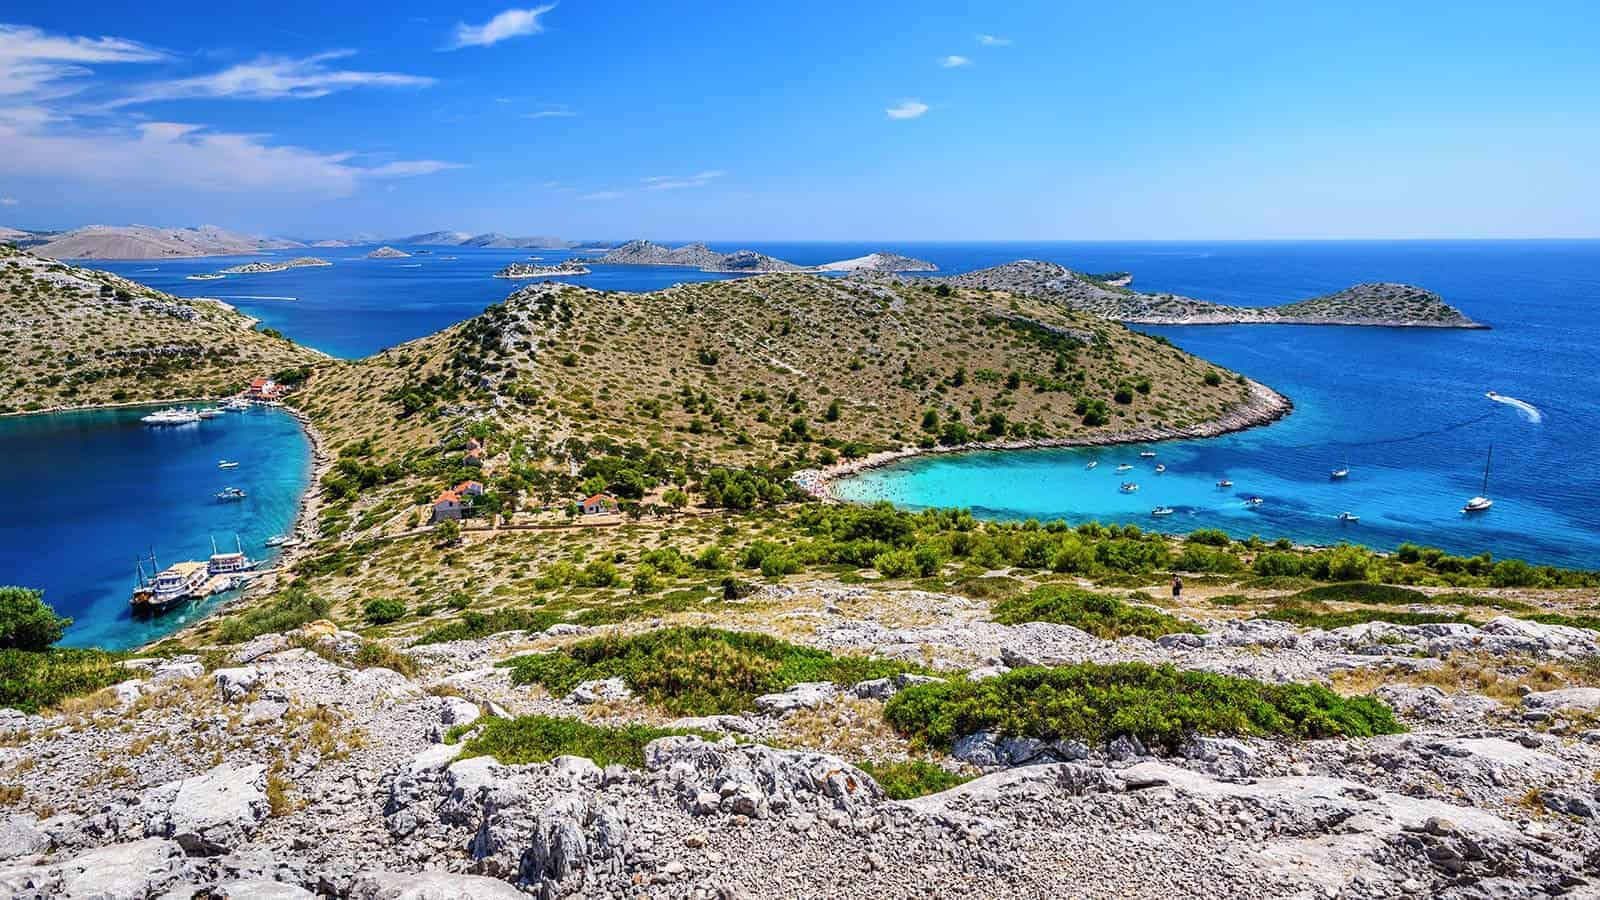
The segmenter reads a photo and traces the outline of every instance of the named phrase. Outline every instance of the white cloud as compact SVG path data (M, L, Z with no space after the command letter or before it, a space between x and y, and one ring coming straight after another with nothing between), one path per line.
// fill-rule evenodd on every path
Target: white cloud
M491 46L509 38L540 33L544 30L540 17L554 9L555 3L528 9L511 9L496 15L485 24L477 26L457 24L452 44L443 49L452 50L475 46Z
M54 96L63 96L75 92L76 86L61 83L92 73L83 63L135 63L156 62L167 58L163 52L133 41L111 37L88 38L53 35L28 26L0 25L0 96L36 95L47 89Z
M941 67L949 69L963 67L971 65L971 60L966 57L958 55L949 55L940 59L939 64Z
M661 190L702 187L726 173L720 170L710 170L687 176L653 176L642 179L646 190Z
M984 46L1009 46L1013 43L1012 39L1000 37L990 34L978 34L977 39L978 43Z
M377 165L362 165L351 152L325 153L295 146L271 144L261 135L213 131L190 123L142 122L107 128L81 129L53 120L43 124L0 117L0 142L8 151L0 156L0 174L30 177L53 177L98 184L186 190L207 193L273 192L340 197L353 193L363 182L426 175L458 166L434 160L394 161Z
M354 51L336 51L298 59L266 56L207 75L145 84L135 87L129 95L107 104L111 108L154 101L193 98L273 99L309 99L359 87L418 88L435 84L434 78L389 72L376 72L331 68L325 63L352 55Z
M901 102L895 106L887 108L885 112L888 118L894 120L917 119L929 110L929 106L912 98Z
M525 118L534 119L557 118L575 117L579 114L564 106L556 106L550 108L529 113L523 114Z
M13 207L20 205L20 202L13 197L5 196L0 198L0 206Z
M582 195L577 199L589 201L607 201L619 199L624 196L625 192L613 190L603 190Z

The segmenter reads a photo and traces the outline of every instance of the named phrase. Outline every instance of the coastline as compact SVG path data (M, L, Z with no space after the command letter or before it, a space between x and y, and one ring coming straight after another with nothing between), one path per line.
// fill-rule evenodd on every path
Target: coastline
M812 496L826 502L849 503L833 494L834 482L869 470L886 467L921 455L981 452L1007 452L1089 446L1106 446L1216 437L1270 424L1290 414L1294 408L1291 399L1252 378L1248 382L1251 396L1245 403L1220 418L1182 428L1148 427L1128 431L1064 438L1012 441L975 442L954 446L937 446L929 448L906 446L896 450L881 451L855 460L843 461L821 469L810 469L795 473L791 478Z
M1184 317L1166 316L1121 318L1117 320L1125 325L1178 326L1280 325L1417 329L1463 330L1492 330L1490 326L1470 319L1458 322L1443 322L1397 319L1351 320L1337 318L1293 317L1272 318L1264 317L1231 317L1214 315L1210 317Z

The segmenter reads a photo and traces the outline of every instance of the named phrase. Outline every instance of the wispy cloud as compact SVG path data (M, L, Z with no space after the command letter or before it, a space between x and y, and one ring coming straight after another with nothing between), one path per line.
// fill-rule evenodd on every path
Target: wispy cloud
M540 33L545 29L539 18L554 9L555 3L528 9L509 9L495 16L486 23L476 26L463 24L457 24L452 43L442 49L455 50L467 47L490 46L510 38Z
M341 50L298 59L266 56L207 75L136 85L129 95L107 104L112 108L155 101L195 98L268 99L306 99L322 97L335 92L364 87L397 88L422 88L436 83L434 78L399 73L364 71L330 67L329 62L351 56L355 52Z
M929 105L914 99L907 99L894 106L885 109L886 116L892 120L903 120L919 118L929 110Z
M545 109L523 114L525 118L533 119L562 118L575 117L579 114L564 105L554 105Z
M0 25L0 97L34 95L48 89L52 96L62 96L75 92L77 87L66 82L91 74L85 63L148 63L167 59L166 53L134 41L112 37L72 37L50 34L29 26Z
M20 205L20 202L13 197L8 196L0 197L0 206L13 207Z
M578 199L589 201L609 201L619 199L625 195L625 192L614 190L604 190L581 195Z
M1010 46L1014 42L1010 39L990 34L978 34L977 39L978 43L984 46L998 47L999 46Z
M972 61L969 58L958 55L949 55L940 59L939 65L944 68L949 69L970 66Z
M645 185L645 190L664 190L702 187L725 174L722 170L709 170L686 176L653 176L642 179Z

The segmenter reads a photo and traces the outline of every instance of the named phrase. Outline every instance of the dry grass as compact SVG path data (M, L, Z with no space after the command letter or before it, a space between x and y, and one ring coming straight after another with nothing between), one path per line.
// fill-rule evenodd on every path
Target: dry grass
M1448 693L1467 692L1480 694L1507 704L1517 703L1524 691L1545 691L1568 687L1600 685L1600 672L1593 666L1520 658L1503 658L1458 653L1450 656L1436 666L1403 667L1399 666L1367 667L1337 672L1332 679L1335 689L1346 695L1366 694L1385 684L1396 683L1435 687Z
M796 711L783 719L776 740L777 744L817 750L851 759L886 759L905 758L909 753L908 744L882 719L883 703L873 700L843 698L814 709Z

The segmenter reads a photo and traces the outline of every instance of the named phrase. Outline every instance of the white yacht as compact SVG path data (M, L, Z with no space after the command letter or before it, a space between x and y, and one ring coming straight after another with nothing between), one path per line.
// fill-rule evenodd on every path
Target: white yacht
M141 417L141 422L147 425L156 426L169 426L191 424L199 422L201 418L200 414L187 407L175 407L157 411Z
M1164 507L1158 507L1152 510L1151 515L1155 517L1164 517L1173 515L1175 512L1175 508L1163 506Z
M1337 518L1340 522L1352 524L1359 523L1360 519L1360 516L1347 511L1339 514Z
M1116 472L1122 472L1129 471L1134 467L1130 464L1125 463L1123 464L1119 464L1116 468Z
M1473 513L1487 511L1494 502L1487 496L1488 492L1487 488L1490 466L1492 459L1492 445L1490 445L1484 471L1482 486L1479 495L1471 498L1467 501L1462 510L1463 513Z

